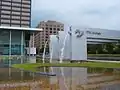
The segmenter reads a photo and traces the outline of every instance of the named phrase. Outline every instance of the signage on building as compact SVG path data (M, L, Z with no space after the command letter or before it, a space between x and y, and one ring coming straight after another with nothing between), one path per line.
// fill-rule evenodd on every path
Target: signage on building
M80 31L79 29L76 29L75 34L77 38L81 38L84 34L84 31Z
M87 34L97 35L101 35L101 32L97 32L91 31L86 31Z

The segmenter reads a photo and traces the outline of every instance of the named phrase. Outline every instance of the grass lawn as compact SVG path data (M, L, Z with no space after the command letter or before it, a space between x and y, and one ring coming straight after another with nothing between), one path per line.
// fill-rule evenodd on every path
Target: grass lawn
M35 71L36 71L36 68L39 67L92 67L107 68L120 68L120 63L115 63L101 62L83 62L81 63L43 63L45 64L41 63L29 64L16 64L12 65L12 67L26 70Z

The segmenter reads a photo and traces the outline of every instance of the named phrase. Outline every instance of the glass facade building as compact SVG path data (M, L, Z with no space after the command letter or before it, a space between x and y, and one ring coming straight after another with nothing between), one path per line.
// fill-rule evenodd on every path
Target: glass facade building
M14 59L15 60L22 59L21 57L29 56L28 55L29 52L30 54L30 45L29 43L31 34L33 34L35 32L40 30L41 29L30 28L31 26L31 0L0 0L0 63L1 61L1 60L5 61L8 60L9 64L11 64L11 60L13 60L10 58L17 57L18 59ZM4 59L7 55L7 59L5 60L3 60ZM22 63L22 61L19 62Z
M31 0L0 0L0 27L6 27L6 26L9 28L0 28L0 55L19 55L23 54L24 56L25 52L25 47L29 47L25 45L28 45L28 43L26 43L26 40L29 41L30 35L29 37L30 30L25 31L24 29L19 29L15 28L16 27L22 27L27 28L31 27ZM14 29L10 29L9 27L14 27L14 28ZM27 35L27 40L26 38Z
M30 36L33 35L34 37L34 32L35 34L37 32L42 30L34 28L29 28L13 27L6 27L0 26L0 63L2 59L2 62L8 63L5 65L10 65L11 67L11 64L16 63L14 64L19 63L23 63L27 62L24 60L29 60L30 58L29 59L30 55L30 51L29 53L28 49L32 50L31 49L30 44L29 40L30 42ZM33 56L36 54L32 54Z
M25 56L27 54L26 52L26 48L30 46L29 45L30 35L34 34L35 31L36 33L36 30L31 30L31 28L18 28L20 29L13 27L15 28L9 27L1 28L0 26L0 55L10 55L12 56L17 55L21 55Z

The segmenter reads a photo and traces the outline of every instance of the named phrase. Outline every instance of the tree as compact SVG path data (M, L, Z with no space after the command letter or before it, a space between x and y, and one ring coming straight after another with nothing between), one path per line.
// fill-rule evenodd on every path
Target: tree
M37 50L39 54L42 53L43 53L44 49L44 47L41 47Z
M113 54L114 49L114 45L111 43L106 43L106 49L108 54Z
M115 48L114 46L114 54L120 54L120 45L119 44L116 44Z

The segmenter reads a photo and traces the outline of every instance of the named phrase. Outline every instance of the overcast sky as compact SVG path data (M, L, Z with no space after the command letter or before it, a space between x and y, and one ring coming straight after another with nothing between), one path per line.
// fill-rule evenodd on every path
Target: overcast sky
M111 29L120 29L120 0L32 0L32 26L35 27L40 21L45 20L54 20L62 22L66 25L70 25L84 27L98 28Z

